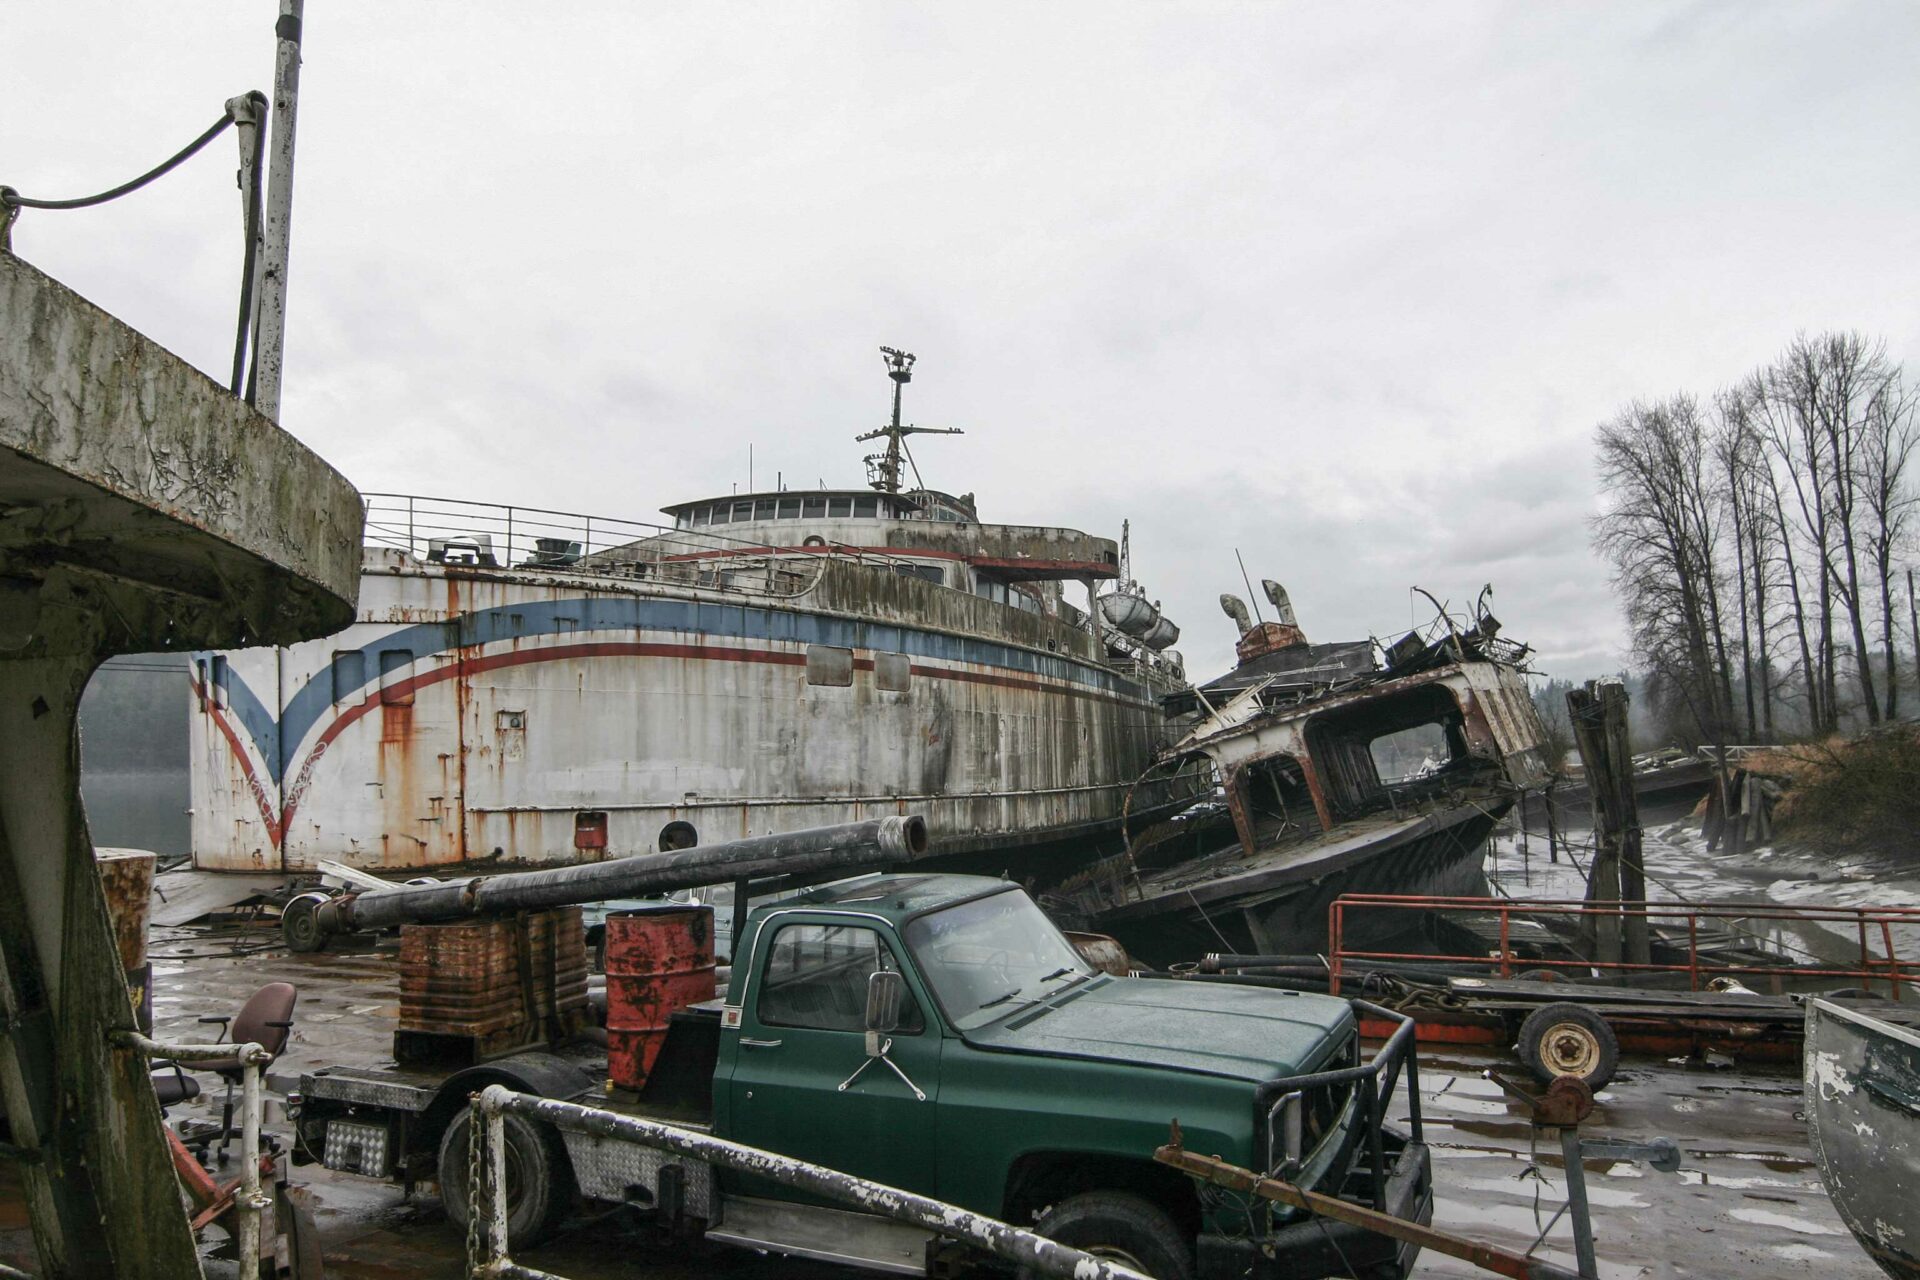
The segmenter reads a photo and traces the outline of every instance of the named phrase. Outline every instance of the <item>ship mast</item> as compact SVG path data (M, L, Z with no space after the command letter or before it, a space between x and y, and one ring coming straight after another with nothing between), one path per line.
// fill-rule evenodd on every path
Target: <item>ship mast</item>
M911 454L904 448L904 438L911 434L963 434L962 430L955 428L925 428L901 424L902 389L911 379L911 370L916 358L913 354L882 346L881 350L894 386L891 424L885 427L856 436L856 443L885 437L888 442L885 451L866 457L870 485L881 492L898 494L901 490L903 453L907 463L912 464Z

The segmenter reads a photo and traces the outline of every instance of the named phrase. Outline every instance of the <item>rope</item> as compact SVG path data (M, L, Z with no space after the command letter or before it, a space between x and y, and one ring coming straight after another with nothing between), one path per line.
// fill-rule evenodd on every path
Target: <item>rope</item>
M231 115L224 115L196 139L163 163L135 179L95 195L63 200L49 200L24 196L11 187L0 185L0 205L51 210L69 210L96 206L137 190L169 172L202 149L233 122Z

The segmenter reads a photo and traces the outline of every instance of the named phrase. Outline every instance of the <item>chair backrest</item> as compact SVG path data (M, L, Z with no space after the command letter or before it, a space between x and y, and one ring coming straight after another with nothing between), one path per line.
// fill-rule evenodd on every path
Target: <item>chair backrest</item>
M290 1022L297 999L297 990L291 983L275 982L262 986L248 999L232 1022L229 1034L230 1043L240 1044L252 1041L260 1044L276 1057L283 1051L290 1033L288 1027L268 1025L277 1022Z

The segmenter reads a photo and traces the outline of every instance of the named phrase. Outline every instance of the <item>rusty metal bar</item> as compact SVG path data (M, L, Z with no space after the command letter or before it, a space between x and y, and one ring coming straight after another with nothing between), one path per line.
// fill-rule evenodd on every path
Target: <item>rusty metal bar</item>
M1284 1204L1454 1257L1487 1271L1519 1280L1584 1280L1579 1274L1551 1263L1472 1240L1264 1176L1213 1157L1187 1151L1176 1141L1157 1148L1154 1159L1217 1186Z
M495 1083L480 1093L473 1104L488 1119L490 1140L497 1132L497 1118L511 1111L562 1129L630 1142L691 1157L853 1206L856 1210L910 1224L978 1248L1040 1274L1080 1280L1152 1280L1137 1271L1050 1240L1031 1231L930 1198L678 1126L516 1092ZM493 1265L506 1260L504 1173L496 1183L488 1229ZM490 1276L538 1276L535 1272L494 1269L481 1273ZM504 1144L490 1141L492 1159Z
M322 935L383 928L404 923L434 922L622 898L733 880L830 869L851 875L863 869L909 861L927 853L926 823L920 816L893 817L751 838L714 845L542 870L394 888L378 893L349 893L314 907L312 920Z

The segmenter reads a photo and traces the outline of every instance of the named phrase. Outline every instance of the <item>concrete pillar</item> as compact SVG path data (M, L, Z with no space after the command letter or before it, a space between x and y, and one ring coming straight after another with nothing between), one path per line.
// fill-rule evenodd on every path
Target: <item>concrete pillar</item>
M80 801L76 710L86 682L104 657L117 653L293 641L333 631L351 620L356 592L362 505L344 478L205 376L17 259L0 252L0 1091L13 1133L10 1153L23 1172L44 1277L185 1277L199 1270L144 1060L108 1039L135 1022Z

